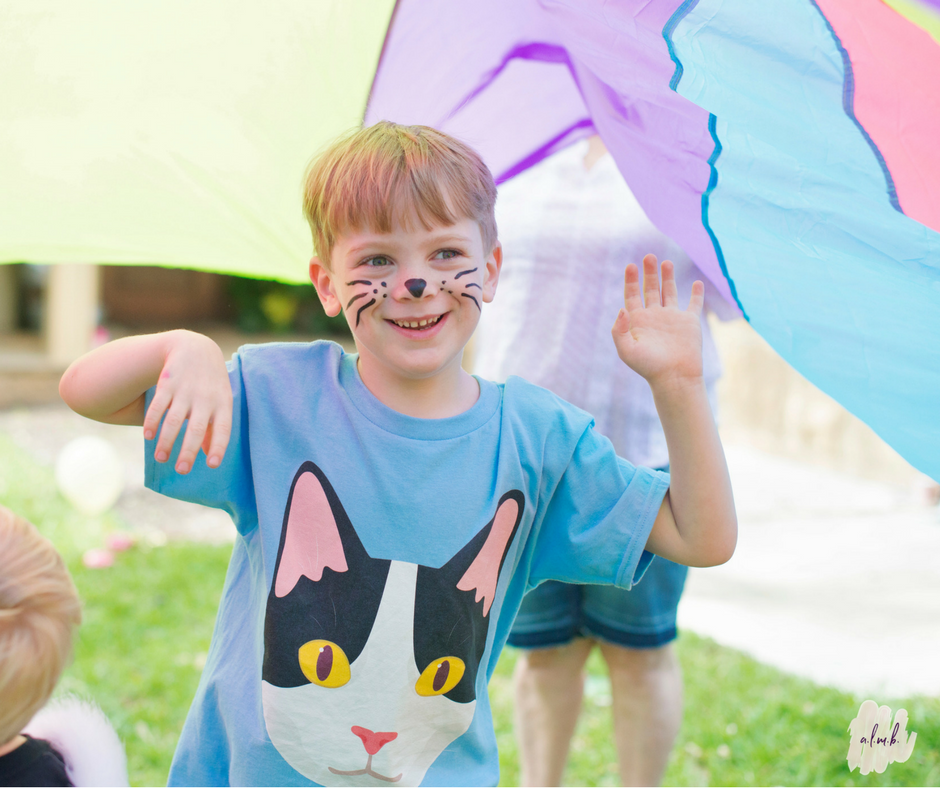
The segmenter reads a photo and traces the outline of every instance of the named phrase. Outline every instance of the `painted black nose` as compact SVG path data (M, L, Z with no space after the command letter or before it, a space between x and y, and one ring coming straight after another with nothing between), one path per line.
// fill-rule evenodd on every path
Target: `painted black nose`
M408 279L404 284L413 297L417 298L421 297L427 284L425 280L421 279Z

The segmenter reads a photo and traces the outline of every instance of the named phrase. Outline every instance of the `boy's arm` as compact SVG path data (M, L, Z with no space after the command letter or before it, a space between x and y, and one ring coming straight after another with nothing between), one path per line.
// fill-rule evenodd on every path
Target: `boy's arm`
M224 359L218 345L207 337L193 332L179 330L158 334L128 337L103 345L75 361L65 372L60 382L59 391L64 401L75 411L89 418L107 423L143 425L145 438L150 440L160 431L154 456L159 463L167 460L184 421L190 419L175 468L179 473L189 473L201 445L204 449L209 467L218 467L227 447L232 423L232 392ZM145 409L145 392L156 384L157 388L149 409Z
M661 293L655 255L644 257L644 288L641 296L638 267L630 263L625 271L625 308L618 317L612 332L620 358L649 382L666 438L670 463L670 487L646 544L650 551L675 562L695 566L708 566L723 563L733 555L738 530L729 474L703 381L700 320L705 286L699 281L695 282L688 310L680 310L672 263L663 261Z

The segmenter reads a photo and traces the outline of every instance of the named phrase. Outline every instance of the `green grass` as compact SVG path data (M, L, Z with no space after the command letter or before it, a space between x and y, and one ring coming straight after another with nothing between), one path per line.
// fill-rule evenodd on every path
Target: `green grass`
M913 753L907 762L889 764L884 774L849 772L846 761L849 742L847 728L864 699L785 674L706 638L683 632L676 644L685 680L685 715L664 779L663 785L760 785L911 786L940 784L940 699L921 697L901 699L875 698L893 709L906 708L910 717L907 729L918 733ZM588 663L588 681L601 691L588 693L572 745L565 785L619 785L616 755L611 739L609 687L602 660L595 649ZM506 648L489 687L500 750L502 785L519 784L518 755L512 729L511 676L517 653Z
M84 619L76 645L74 662L65 675L59 689L93 698L108 715L126 746L132 785L165 785L171 758L204 663L231 548L177 543L147 551L133 550L119 556L115 566L105 570L88 569L75 561L71 570L84 603Z
M57 493L51 469L38 464L17 448L7 436L0 432L0 503L29 519L54 543L67 562L77 558L89 547L100 546L104 534L120 525L109 514L102 517L89 517L78 513Z
M198 681L209 642L231 548L179 543L158 547L141 546L118 556L113 567L106 569L87 569L80 560L85 549L102 546L104 534L122 525L113 516L89 517L76 513L56 491L51 470L34 462L0 433L0 503L25 516L56 544L68 565L83 602L83 622L75 642L74 659L61 681L57 692L73 692L96 701L109 717L125 744L132 785L164 785L175 745Z
M75 658L59 688L95 698L110 718L127 746L132 785L164 785L174 748L207 651L230 548L189 544L135 549L119 556L113 568L93 571L82 566L80 556L86 548L99 545L103 534L120 524L109 518L86 518L72 512L55 492L50 470L30 461L0 434L0 501L32 520L60 547L68 562L84 602L85 620L76 643ZM889 765L884 775L849 773L845 760L848 746L847 727L863 699L787 675L703 638L684 633L677 643L686 683L684 722L665 777L665 785L937 785L940 781L940 700L934 698L874 699L910 714L908 729L919 735L910 761ZM616 785L617 775L603 665L595 653L588 665L592 687L576 732L566 782L571 785ZM511 676L517 653L505 650L490 687L504 785L518 785L517 747L513 736Z

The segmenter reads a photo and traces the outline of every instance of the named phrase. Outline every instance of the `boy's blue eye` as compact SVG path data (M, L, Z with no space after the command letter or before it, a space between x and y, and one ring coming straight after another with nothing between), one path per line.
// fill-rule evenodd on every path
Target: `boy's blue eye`
M376 256L366 259L364 262L365 265L373 267L384 267L392 264L387 257L381 256Z
M451 259L462 254L458 250L450 249L445 249L437 252L434 259L445 259L443 260Z

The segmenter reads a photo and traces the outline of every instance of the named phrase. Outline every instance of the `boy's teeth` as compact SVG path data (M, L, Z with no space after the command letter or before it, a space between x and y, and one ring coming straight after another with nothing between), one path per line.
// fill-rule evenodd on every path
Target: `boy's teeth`
M402 327L413 328L423 327L428 325L432 325L438 321L439 317L438 318L426 319L419 321L409 321L399 320L393 321L398 325Z

